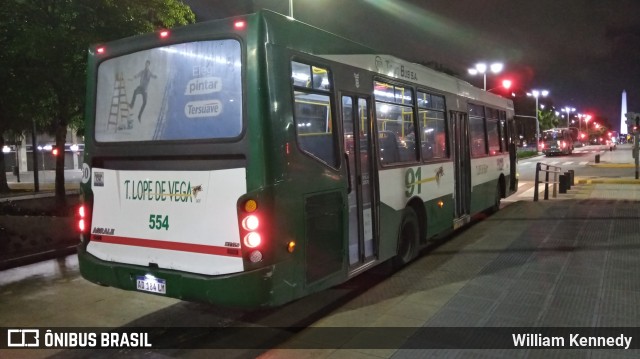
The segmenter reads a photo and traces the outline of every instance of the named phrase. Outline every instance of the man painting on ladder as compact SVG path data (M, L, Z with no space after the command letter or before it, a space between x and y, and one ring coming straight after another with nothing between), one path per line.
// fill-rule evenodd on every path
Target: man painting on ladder
M148 59L145 64L145 68L133 77L135 78L140 78L140 83L138 87L134 91L131 102L128 107L133 108L135 101L138 94L142 95L143 102L138 115L138 121L141 122L141 116L145 108L147 101L147 88L149 84L151 78L157 78L157 76L151 72L150 68L150 62Z

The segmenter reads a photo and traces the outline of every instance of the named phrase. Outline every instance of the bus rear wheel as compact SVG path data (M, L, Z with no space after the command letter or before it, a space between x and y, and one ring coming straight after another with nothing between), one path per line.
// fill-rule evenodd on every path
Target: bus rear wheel
M418 252L419 232L418 218L415 212L412 208L405 208L403 212L398 241L398 250L393 262L395 269L399 268L409 263L416 257Z
M500 208L500 204L502 196L501 194L502 192L500 183L498 183L496 190L494 199L494 203L491 209L492 209L492 212L497 212Z

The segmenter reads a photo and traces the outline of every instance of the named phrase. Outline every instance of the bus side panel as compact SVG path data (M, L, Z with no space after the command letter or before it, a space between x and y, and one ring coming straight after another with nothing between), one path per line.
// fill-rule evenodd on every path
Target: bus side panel
M471 197L471 213L474 214L485 210L494 204L496 192L499 182L499 178L501 174L505 174L505 185L509 171L509 160L508 155L499 155L473 159L471 163L472 188Z
M306 283L311 283L342 270L344 256L343 249L344 245L343 236L343 203L341 193L336 191L307 197L305 203L305 228L307 245L306 250Z
M453 166L452 162L444 162L440 163L380 170L380 187L381 209L380 217L381 237L381 260L395 255L397 248L397 240L401 213L411 198L418 197L425 206L426 218L420 218L420 221L426 221L427 226L425 236L430 237L444 230L451 229L453 221L453 199L452 195L454 183ZM438 205L442 201L442 206Z

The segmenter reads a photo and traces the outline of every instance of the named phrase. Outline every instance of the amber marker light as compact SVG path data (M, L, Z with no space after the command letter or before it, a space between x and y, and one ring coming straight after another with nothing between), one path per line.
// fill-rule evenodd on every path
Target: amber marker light
M439 200L438 203L437 203L440 208L443 208L444 204L445 203L441 200Z
M251 213L257 210L257 202L254 200L247 200L244 205L244 210L249 213Z
M295 249L295 245L296 245L295 241L290 241L288 244L287 249L289 253L293 253L293 252Z

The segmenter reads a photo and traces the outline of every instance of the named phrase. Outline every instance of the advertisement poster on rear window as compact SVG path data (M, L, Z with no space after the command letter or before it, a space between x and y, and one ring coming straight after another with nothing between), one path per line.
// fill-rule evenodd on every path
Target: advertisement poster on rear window
M240 43L235 40L218 40L177 44L138 52L106 60L99 65L98 72L95 124L95 137L98 142L125 142L212 139L226 139L238 137L242 130L242 65Z

